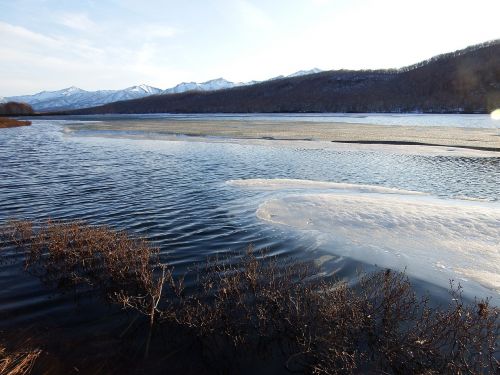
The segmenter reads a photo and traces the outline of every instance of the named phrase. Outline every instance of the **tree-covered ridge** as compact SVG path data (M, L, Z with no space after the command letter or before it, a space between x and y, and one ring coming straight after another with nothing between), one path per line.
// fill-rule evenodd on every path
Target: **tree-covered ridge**
M6 103L0 103L0 115L8 115L12 116L19 115L27 115L32 114L34 113L33 108L29 105L25 103L13 102L8 102Z

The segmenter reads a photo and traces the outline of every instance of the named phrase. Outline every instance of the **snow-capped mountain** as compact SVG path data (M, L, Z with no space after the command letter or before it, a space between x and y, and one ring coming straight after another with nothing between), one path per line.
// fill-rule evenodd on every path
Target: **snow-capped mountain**
M300 70L287 76L287 78L288 78L307 75L319 73L324 71L318 68L314 68L310 70Z
M291 74L286 76L284 75L280 75L272 78L267 81L270 81L277 80L281 79L288 78L303 76L323 72L323 70L316 68L314 68L310 70L300 70Z
M4 103L8 101L3 97L0 96L0 103Z
M96 106L116 101L134 99L161 93L161 89L145 85L139 85L126 88L122 90L108 90L88 91L75 87L70 87L65 89L54 91L43 91L33 95L16 96L5 98L11 101L23 102L31 105L37 111L61 110L82 108Z
M171 88L166 89L161 93L165 94L180 93L190 91L212 91L231 88L238 86L243 85L243 83L236 83L228 81L222 78L218 78L201 83L193 82L184 82L177 85Z
M112 102L116 101L134 99L152 95L159 94L163 91L158 88L153 87L146 85L137 85L139 86L134 86L121 90L116 91L109 94L106 98L106 102Z

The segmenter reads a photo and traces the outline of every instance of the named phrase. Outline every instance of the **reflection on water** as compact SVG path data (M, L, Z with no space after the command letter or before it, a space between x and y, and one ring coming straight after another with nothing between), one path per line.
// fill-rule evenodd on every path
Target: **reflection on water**
M40 125L11 129L0 134L0 222L12 217L34 218L83 219L93 224L105 224L149 238L160 247L164 259L176 264L176 271L183 272L189 265L217 252L242 251L250 243L259 248L269 247L273 253L304 257L319 257L324 254L315 241L283 228L271 226L257 219L255 213L260 203L270 196L270 192L236 189L224 183L228 180L259 178L292 178L374 185L429 193L436 196L448 198L457 197L495 202L500 198L500 158L470 158L447 156L404 155L385 153L272 147L225 143L180 142L73 137L64 136L59 126L49 121ZM30 277L18 275L19 264L0 265L0 325L27 322L43 316L64 317L70 307L71 296L53 296ZM345 259L334 264L341 277L353 276L358 263Z

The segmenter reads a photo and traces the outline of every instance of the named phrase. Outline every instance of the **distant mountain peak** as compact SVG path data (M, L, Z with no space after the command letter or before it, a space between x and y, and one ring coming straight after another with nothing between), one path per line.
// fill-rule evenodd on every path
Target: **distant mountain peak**
M60 90L60 92L65 94L65 95L77 93L81 93L86 92L86 91L77 87L73 86L67 88L66 89ZM58 91L53 91L56 92Z
M218 78L209 80L203 83L206 83L204 84L209 83L234 83L232 82L231 82L221 77Z
M183 82L171 88L166 89L161 93L166 94L180 93L190 91L214 91L224 89L232 88L243 84L235 83L227 80L221 77L204 82L200 83L194 82Z
M306 70L300 70L289 75L286 77L294 77L307 75L319 73L323 72L324 71L318 68L312 68L314 69Z
M162 90L158 88L154 87L145 84L141 84L139 85L135 85L127 88L122 91L137 92L142 92L146 93L155 94L160 93Z

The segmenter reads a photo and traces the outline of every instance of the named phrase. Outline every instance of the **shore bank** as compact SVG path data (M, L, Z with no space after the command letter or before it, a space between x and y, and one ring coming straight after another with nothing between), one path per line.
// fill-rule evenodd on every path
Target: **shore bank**
M22 121L14 119L2 117L0 117L0 129L3 128L7 128L23 126L27 126L31 125L31 121Z
M218 137L234 139L245 139L321 141L329 142L410 146L416 145L453 147L500 152L500 130L496 129L407 126L366 125L346 123L287 122L286 124L266 121L237 121L233 120L223 121L190 121L156 120L128 120L96 122L68 126L68 130L108 131L133 132L143 133L150 138L152 133L159 135L181 135L205 137Z

